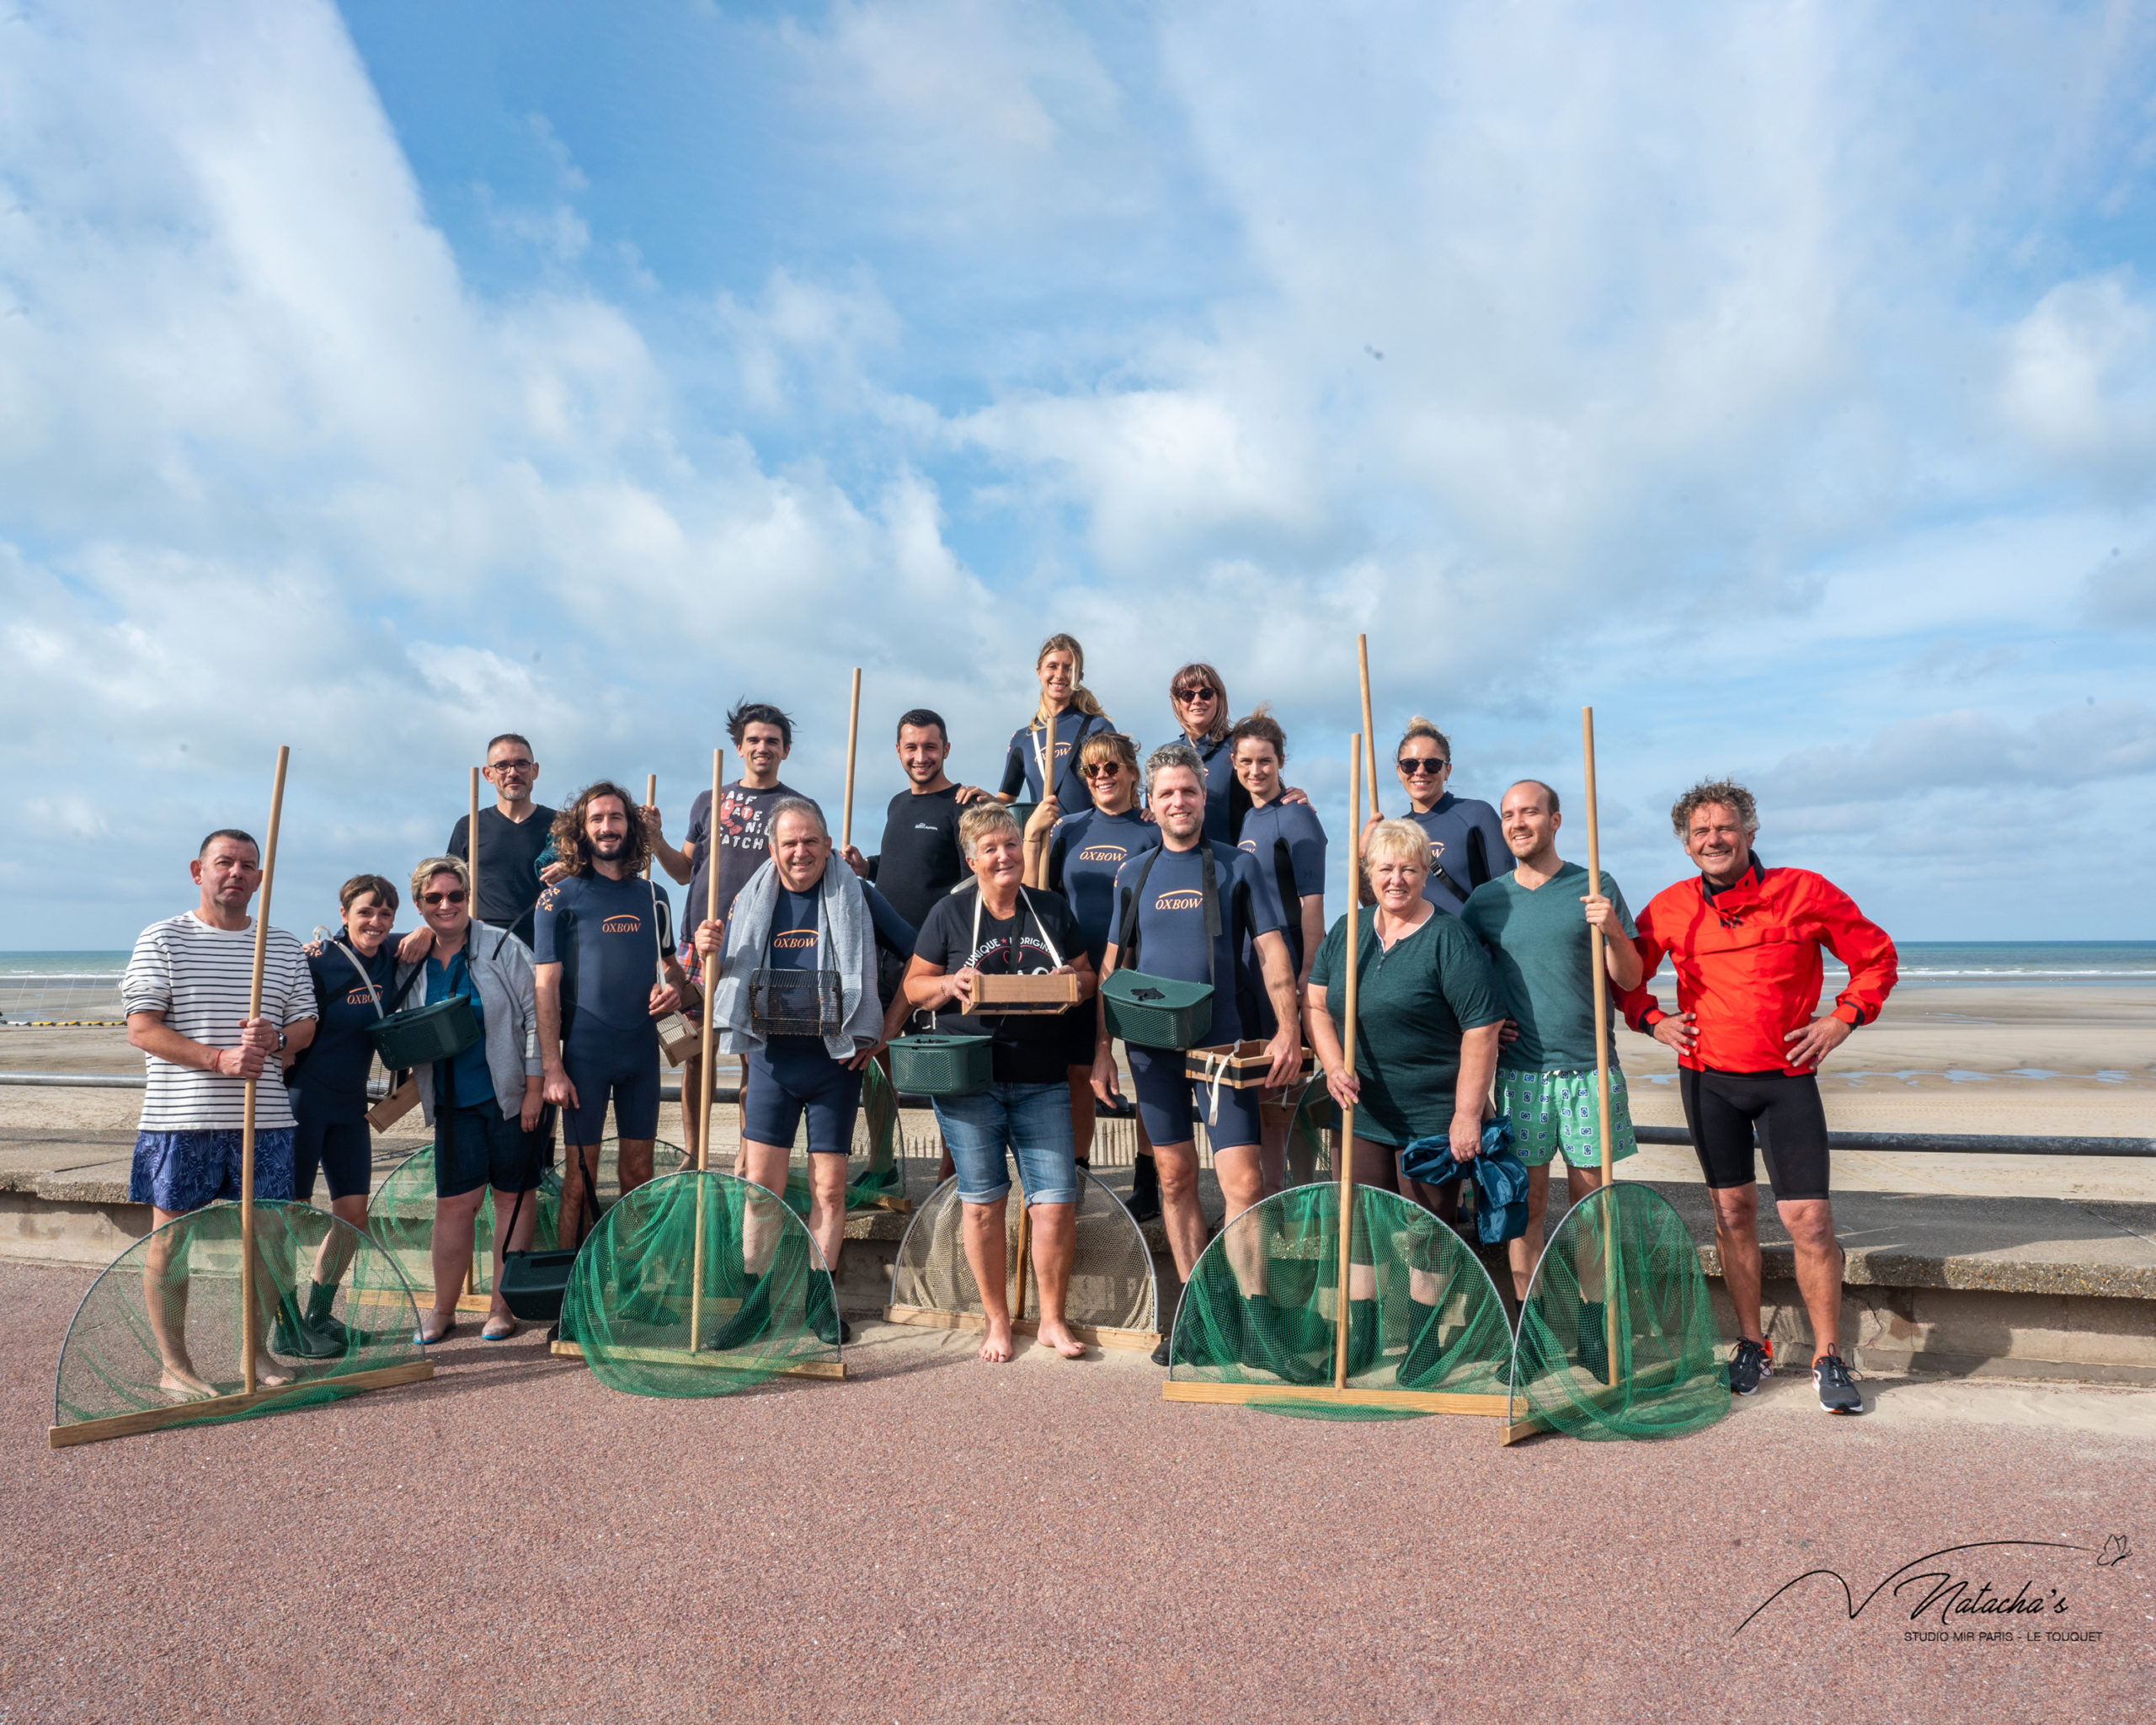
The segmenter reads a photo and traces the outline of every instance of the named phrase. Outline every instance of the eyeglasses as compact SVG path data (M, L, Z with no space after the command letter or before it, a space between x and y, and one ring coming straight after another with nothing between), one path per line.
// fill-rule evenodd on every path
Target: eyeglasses
M421 895L421 903L430 905L459 905L467 902L467 894L462 889L445 893L427 893Z
M1396 763L1397 771L1403 776L1438 775L1447 770L1450 764L1449 761L1440 757L1400 757Z
M1081 776L1084 778L1089 780L1097 777L1113 777L1123 770L1123 764L1118 761L1084 766L1080 768Z
M1177 699L1185 704L1193 704L1217 698L1218 692L1209 686L1202 685L1193 688L1177 692Z
M528 759L492 763L486 771L502 774L522 776L534 770L536 763Z

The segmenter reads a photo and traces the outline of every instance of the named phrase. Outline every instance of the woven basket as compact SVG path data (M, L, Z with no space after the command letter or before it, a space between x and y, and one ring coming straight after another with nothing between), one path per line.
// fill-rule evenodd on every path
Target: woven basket
M1181 1051L1199 1044L1212 1026L1214 988L1209 984L1161 978L1137 971L1117 969L1101 983L1100 989L1108 1034L1139 1047Z
M992 1081L992 1039L988 1036L928 1032L905 1036L889 1044L893 1085L899 1092L945 1097L978 1094L986 1090Z

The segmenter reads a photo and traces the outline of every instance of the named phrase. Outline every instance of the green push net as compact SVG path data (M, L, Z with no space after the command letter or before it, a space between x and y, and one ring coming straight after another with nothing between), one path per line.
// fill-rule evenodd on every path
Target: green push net
M1309 1398L1251 1403L1269 1412L1331 1418L1383 1418L1417 1412L1328 1400L1321 1392L1333 1384L1338 1285L1339 1191L1337 1183L1292 1187L1230 1220L1195 1265L1176 1319L1169 1373L1172 1381L1309 1387L1318 1392ZM1350 1257L1348 1388L1503 1396L1512 1338L1501 1300L1483 1265L1454 1231L1418 1205L1387 1190L1357 1186Z
M1065 1322L1086 1330L1125 1332L1150 1348L1155 1338L1158 1322L1157 1290L1150 1254L1141 1231L1119 1199L1088 1170L1081 1169L1072 1268L1066 1299ZM938 1313L978 1318L985 1316L980 1291L964 1252L958 1182L945 1180L913 1215L899 1247L892 1274L892 1300L885 1315L894 1322L932 1322ZM1006 1204L1006 1264L1016 1264L1021 1203ZM1014 1316L1038 1319L1039 1300L1029 1265L1025 1310Z
M1523 1311L1513 1372L1512 1417L1587 1439L1668 1437L1697 1430L1721 1418L1730 1406L1726 1373L1718 1356L1717 1328L1695 1244L1674 1208L1651 1188L1629 1181L1599 1189L1573 1207L1557 1225L1536 1268ZM1614 1263L1614 1276L1605 1279L1604 1263Z
M685 1172L654 1179L616 1203L582 1247L571 1273L562 1312L561 1337L575 1343L600 1381L616 1391L654 1397L710 1397L730 1393L801 1368L832 1371L841 1360L832 1281L807 1227L779 1196L728 1173Z
M395 1167L370 1197L367 1215L368 1231L394 1261L421 1300L431 1302L433 1279L431 1249L436 1198L434 1148L430 1146L412 1154ZM494 1231L494 1200L491 1193L482 1202L475 1220L470 1294L488 1295L492 1293ZM558 1169L547 1170L536 1194L538 1218L532 1249L550 1249L556 1245L561 1191ZM614 1167L610 1146L604 1155L600 1183L602 1197L607 1196Z
M1335 1178L1330 1152L1331 1133L1341 1125L1340 1109L1326 1088L1321 1072L1310 1079L1290 1121L1285 1151L1283 1185L1294 1187Z
M237 1204L221 1203L177 1217L131 1247L96 1279L82 1300L64 1340L56 1380L54 1424L67 1426L243 1392L242 1210ZM254 1206L259 1391L289 1380L290 1392L243 1409L210 1407L204 1422L247 1417L346 1394L353 1375L419 1361L414 1294L396 1263L366 1236L324 1211L294 1203L258 1202Z

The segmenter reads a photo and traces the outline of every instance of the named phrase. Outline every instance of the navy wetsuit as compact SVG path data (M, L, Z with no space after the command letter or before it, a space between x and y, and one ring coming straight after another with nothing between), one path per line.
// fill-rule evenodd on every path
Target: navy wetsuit
M577 1106L564 1110L564 1140L572 1145L593 1147L602 1142L607 1101L611 1095L619 1137L648 1140L656 1135L659 1106L661 1054L648 999L657 979L659 953L673 938L669 900L662 889L635 875L616 881L595 873L568 877L542 892L535 913L535 964L563 965L562 1059L577 1096Z
M1119 935L1134 894L1139 905L1133 952L1118 949L1118 966L1178 981L1204 981L1208 975L1201 854L1196 848L1136 854L1118 872L1116 889L1116 932ZM1260 1143L1257 1092L1210 1088L1186 1076L1182 1052L1127 1047L1141 1119L1155 1146L1190 1141L1195 1115L1209 1113L1209 1134L1215 1148ZM1220 927L1212 951L1213 1016L1203 1042L1209 1047L1231 1044L1248 1035L1241 1012L1242 952L1257 935L1279 932L1279 912L1250 857L1224 844L1212 844Z
M744 1104L744 1139L760 1144L791 1146L805 1112L808 1124L809 1153L849 1156L862 1086L862 1073L831 1056L819 1035L773 1035L747 1054ZM822 910L821 883L801 894L779 885L765 966L771 969L816 970L824 967L828 926Z
M1086 811L1091 806L1090 795L1077 769L1077 751L1085 737L1093 732L1112 729L1111 722L1102 717L1066 709L1055 720L1055 750L1052 769L1057 800L1067 814ZM1000 789L1002 794L1038 802L1042 796L1039 753L1042 732L1038 719L1013 734L1007 749L1006 769Z
M1301 897L1323 894L1327 840L1314 810L1308 805L1276 799L1261 808L1252 808L1244 817L1237 849L1252 857L1260 882L1272 891L1294 975L1300 980L1304 961ZM1252 1036L1271 1037L1278 1027L1268 995L1257 983L1261 974L1251 947L1244 951Z
M367 1196L371 1188L371 1154L366 1087L375 1055L369 1030L391 1008L398 935L391 934L369 959L349 938L318 940L304 948L318 1005L318 1032L286 1076L296 1124L294 1196L302 1204L312 1201L318 1169L326 1175L331 1199Z

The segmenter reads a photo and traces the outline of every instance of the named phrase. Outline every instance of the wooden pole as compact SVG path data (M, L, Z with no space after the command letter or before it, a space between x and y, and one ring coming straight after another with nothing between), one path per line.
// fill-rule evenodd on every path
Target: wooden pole
M854 798L862 676L861 668L854 667L851 676L849 730L842 822L841 851L850 848Z
M1013 1322L1023 1317L1027 1290L1027 1256L1029 1249L1030 1215L1027 1196L1022 1185L1020 1189L1021 1211L1014 1262L1011 1268L1010 1308Z
M1609 1040L1608 982L1604 936L1598 927L1590 931L1597 1065L1597 1096L1601 1185L1607 1189L1614 1180L1609 1076ZM1599 894L1602 879L1599 859L1596 761L1593 708L1582 708L1582 734L1590 892ZM1608 1381L1614 1385L1618 1378L1616 1277L1613 1255L1612 1197L1602 1197L1603 1279L1604 1283Z
M1358 635L1358 647L1360 672L1363 731L1369 757L1369 814L1373 819L1380 814L1378 775L1372 713L1371 688L1366 633Z
M478 841L481 769L475 767L470 770L467 830L467 888L470 894L470 918L475 923L479 921Z
M241 1186L243 1343L243 1393L251 1397L258 1391L256 1361L260 1339L255 1285L254 1162L258 1079L246 1079L243 1094ZM248 1017L251 1021L261 1016L269 915L289 755L289 746L280 745L275 772L272 805L264 852L263 881L255 911L255 932Z
M700 1039L697 1154L697 1170L700 1176L710 1169L709 1138L714 1080L714 1024L712 1001L718 965L707 960L700 964L704 998ZM702 1337L702 1300L705 1252L706 1183L700 1178L697 1186L691 1299L691 1352L700 1350ZM715 835L718 829L718 809L723 776L723 747L713 750L709 831ZM706 921L716 921L719 874L714 861L707 869Z
M647 806L654 806L656 803L656 778L654 774L647 776L647 791L644 801ZM642 872L643 879L648 881L651 876L653 856L647 843L647 852ZM638 818L641 821L640 813Z
M1359 890L1364 738L1360 733L1353 739L1351 750L1350 889L1347 915L1343 1065L1351 1076L1355 1073L1359 927ZM1349 1290L1354 1204L1353 1172L1354 1108L1352 1102L1343 1106L1338 1173L1339 1246L1334 1372L1334 1389L1346 1389L1352 1313Z

